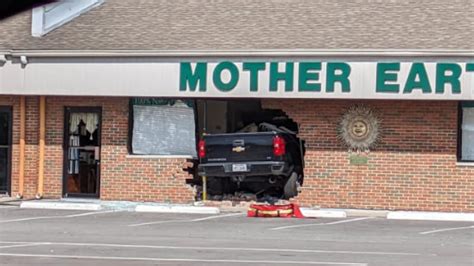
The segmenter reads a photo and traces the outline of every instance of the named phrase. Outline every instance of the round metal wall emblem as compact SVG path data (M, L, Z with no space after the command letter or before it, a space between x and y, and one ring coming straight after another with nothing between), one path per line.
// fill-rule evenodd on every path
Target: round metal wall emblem
M380 132L380 122L377 116L371 108L361 105L357 105L350 108L342 117L339 128L339 136L351 151L362 152L366 152L370 151L370 148L374 147L378 140Z

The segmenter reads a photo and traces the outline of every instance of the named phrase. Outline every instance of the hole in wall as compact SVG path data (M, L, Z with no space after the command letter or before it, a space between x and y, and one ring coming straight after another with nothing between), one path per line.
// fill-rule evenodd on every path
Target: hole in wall
M254 169L249 169L244 173L230 171L217 173L207 172L207 199L218 201L224 200L237 201L276 201L280 199L287 199L296 195L299 188L303 184L304 152L304 141L298 137L299 128L297 123L292 119L281 109L263 109L260 100L232 100L228 101L214 100L197 100L196 108L197 118L197 133L200 139L213 138L213 141L222 141L222 150L218 151L219 147L208 147L211 158L201 161L202 165L213 163L219 165L219 161L231 166L233 164L240 165L244 164ZM272 154L272 143L268 144L268 136L265 132L276 132L276 134L284 136L286 149L285 154L277 159ZM193 169L187 169L193 174L194 178L187 180L188 184L196 185L196 200L202 200L202 173L198 170L200 162L195 162ZM283 162L285 167L280 169L276 166L272 168L270 173L264 169L257 170L259 164L271 163L274 161ZM231 142L239 139L251 144L233 147ZM260 147L256 144L261 141L265 142L265 138L269 147ZM244 152L231 152L236 151L240 148Z

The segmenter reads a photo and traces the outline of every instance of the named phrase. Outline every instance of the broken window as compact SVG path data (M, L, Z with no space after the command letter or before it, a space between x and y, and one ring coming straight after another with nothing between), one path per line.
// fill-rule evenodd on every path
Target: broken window
M131 153L139 155L176 155L196 157L196 135L195 124L194 101L190 100L156 99L157 98L137 98L132 100L132 130Z

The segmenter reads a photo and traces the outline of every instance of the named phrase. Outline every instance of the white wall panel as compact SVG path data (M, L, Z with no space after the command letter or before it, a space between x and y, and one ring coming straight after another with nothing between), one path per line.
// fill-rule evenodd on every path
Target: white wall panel
M272 59L258 60L267 63L266 70L259 73L259 92L250 92L249 87L250 80L248 72L242 70L242 60L233 61L239 69L240 77L238 84L232 91L223 92L216 88L212 81L212 73L218 61L208 61L207 82L207 88L205 92L197 91L179 91L180 74L180 64L178 60L163 61L150 58L90 58L29 58L29 63L23 66L19 63L8 61L0 70L0 94L51 95L78 95L169 97L199 97L222 98L236 97L243 98L328 98L351 99L407 99L430 100L472 100L474 93L474 72L465 72L466 62L457 62L464 69L460 79L462 90L462 94L453 94L448 85L444 94L434 93L435 88L436 62L425 62L433 93L423 93L417 88L411 93L403 93L403 87L412 63L408 62L401 62L401 69L398 73L398 78L401 88L400 93L377 93L375 89L376 77L376 62L344 61L352 66L350 77L351 93L342 93L337 84L334 93L325 92L325 61L320 74L321 92L304 92L298 91L298 64L295 63L294 91L286 92L282 87L276 92L269 91L269 65Z

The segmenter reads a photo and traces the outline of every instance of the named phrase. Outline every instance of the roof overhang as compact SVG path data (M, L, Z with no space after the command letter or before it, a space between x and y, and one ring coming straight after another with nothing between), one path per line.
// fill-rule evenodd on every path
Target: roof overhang
M470 50L449 50L445 49L435 50L420 50L382 49L378 50L374 49L356 49L352 50L342 49L290 49L286 50L18 50L0 51L0 54L15 56L46 57L293 57L387 57L474 57L474 49Z

